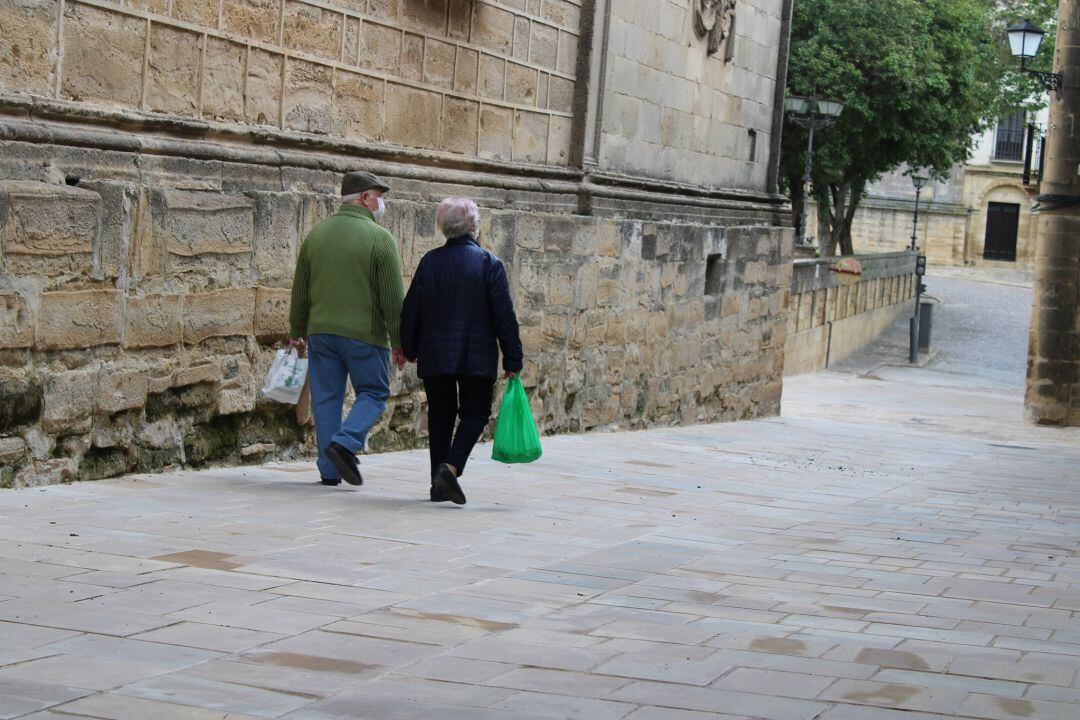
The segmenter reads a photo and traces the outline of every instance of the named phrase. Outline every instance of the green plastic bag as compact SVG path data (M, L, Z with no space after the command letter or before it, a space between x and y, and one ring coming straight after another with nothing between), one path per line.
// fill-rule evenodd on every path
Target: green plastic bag
M501 403L496 425L492 455L493 460L505 463L530 463L541 457L542 451L538 432L530 410L528 399L519 377L515 375L509 382Z

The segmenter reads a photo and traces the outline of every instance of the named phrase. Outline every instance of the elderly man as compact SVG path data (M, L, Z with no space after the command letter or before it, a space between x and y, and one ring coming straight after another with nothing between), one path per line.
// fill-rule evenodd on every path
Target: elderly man
M428 403L429 446L432 480L429 499L463 504L467 501L458 481L473 448L490 419L494 383L498 373L499 351L501 347L504 376L508 378L522 371L523 355L519 329L503 263L477 243L479 212L474 201L464 198L443 199L436 212L436 222L447 240L443 246L427 253L420 261L404 303L402 317L402 351L406 359L417 362Z
M383 196L390 186L369 172L350 172L343 177L341 188L342 204L335 214L317 224L306 237L298 253L291 298L290 317L292 345L309 356L310 389L319 453L317 464L323 484L339 485L342 478L355 486L363 483L356 454L365 446L369 430L384 411L389 397L390 347L398 357L400 342L399 320L404 292L400 259L394 237L377 223L385 210ZM347 379L351 380L356 400L343 423L342 415Z

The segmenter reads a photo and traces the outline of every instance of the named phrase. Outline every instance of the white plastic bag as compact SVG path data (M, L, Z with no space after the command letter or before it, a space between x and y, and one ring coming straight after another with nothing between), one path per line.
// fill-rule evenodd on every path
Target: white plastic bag
M276 351L275 357L265 381L262 393L265 397L284 403L296 405L299 399L307 376L308 360L299 356L295 349L288 350L280 349Z

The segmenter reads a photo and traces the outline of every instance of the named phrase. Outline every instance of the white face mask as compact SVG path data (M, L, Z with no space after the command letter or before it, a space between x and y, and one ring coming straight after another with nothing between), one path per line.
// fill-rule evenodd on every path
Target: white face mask
M385 212L385 204L381 196L376 198L377 202L377 209L373 211L374 220L379 221Z

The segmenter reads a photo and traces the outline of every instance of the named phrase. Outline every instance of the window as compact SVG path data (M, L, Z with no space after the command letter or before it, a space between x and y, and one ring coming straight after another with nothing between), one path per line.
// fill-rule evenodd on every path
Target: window
M998 160L1015 161L1022 161L1023 157L1026 122L1026 113L1023 109L999 120L996 135L996 140L994 158Z

